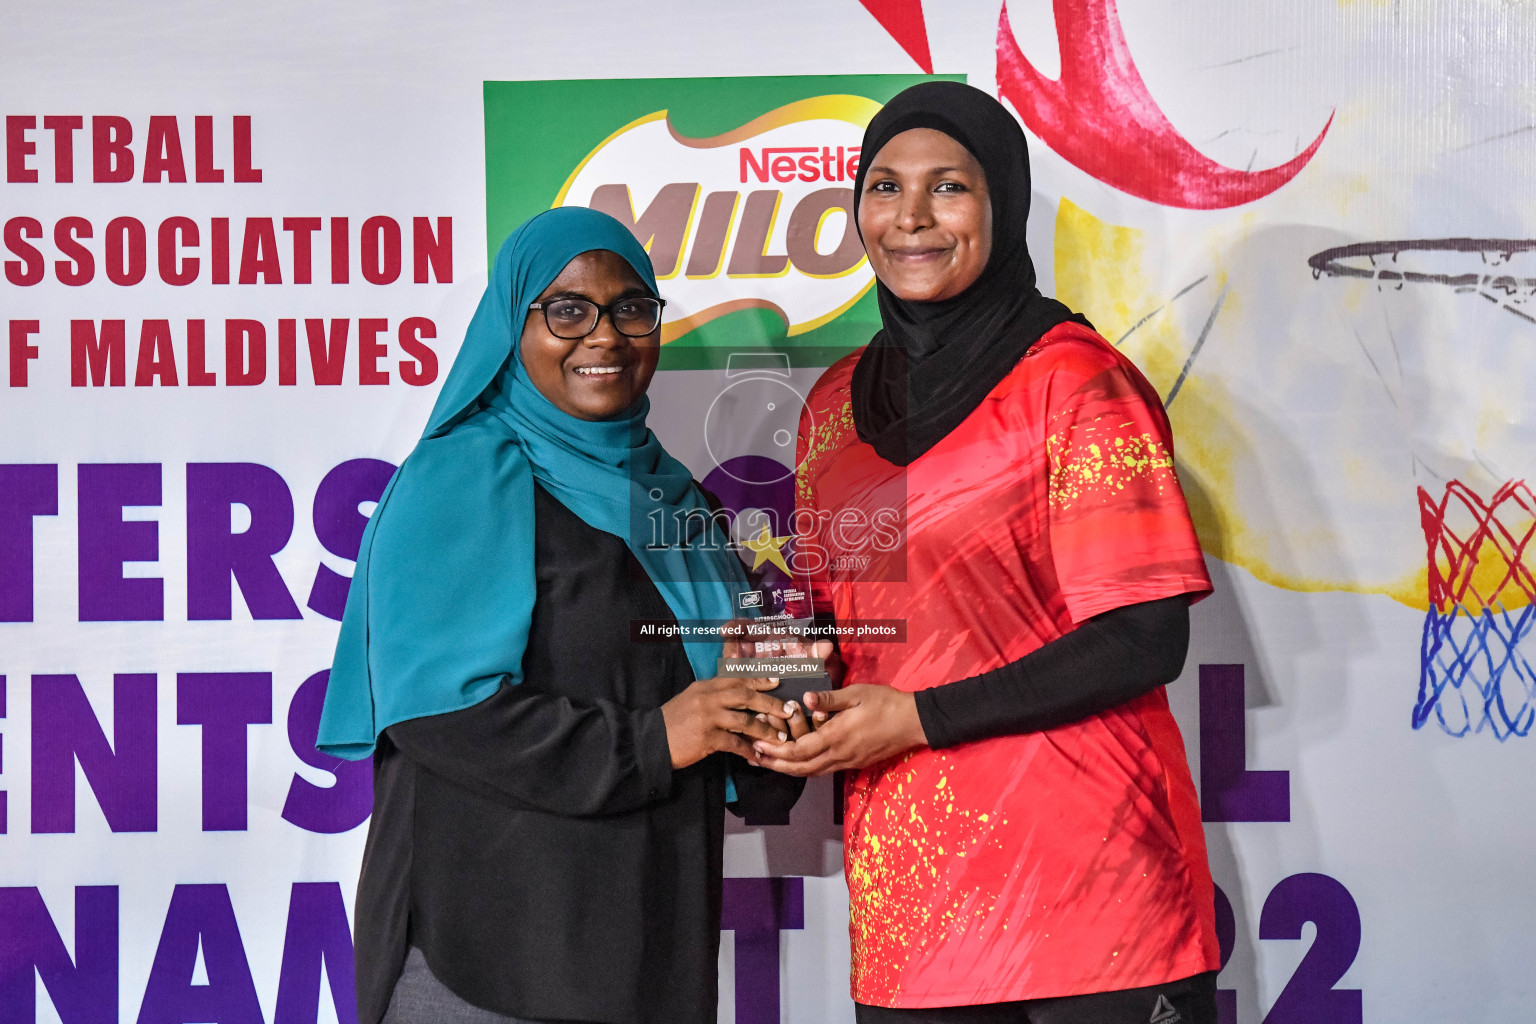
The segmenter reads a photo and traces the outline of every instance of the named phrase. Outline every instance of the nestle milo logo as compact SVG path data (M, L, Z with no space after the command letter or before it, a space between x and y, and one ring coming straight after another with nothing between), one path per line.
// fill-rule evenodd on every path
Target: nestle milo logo
M749 171L760 182L767 183L770 179L784 184L796 180L807 182L822 181L853 181L857 173L860 148L838 146L834 152L831 147L824 146L818 151L816 147L799 146L795 147L762 147L755 151L747 146L739 149L740 165L740 182L744 184L749 181Z
M853 220L852 182L858 168L861 133L880 104L858 95L824 95L801 100L771 111L721 135L692 139L677 132L662 109L621 126L589 153L568 177L553 205L589 205L623 221L647 247L668 302L662 340L670 341L717 317L746 308L767 309L783 319L789 336L808 332L836 318L867 292L873 281Z

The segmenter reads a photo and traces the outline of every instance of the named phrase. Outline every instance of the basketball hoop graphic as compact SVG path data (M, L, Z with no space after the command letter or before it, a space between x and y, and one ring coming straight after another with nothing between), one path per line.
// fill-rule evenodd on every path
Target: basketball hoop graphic
M1536 558L1536 497L1525 480L1506 480L1487 500L1459 480L1450 480L1438 498L1422 486L1417 492L1427 556L1427 611L1422 634L1418 693L1411 720L1415 730L1433 720L1452 737L1489 731L1501 741L1530 734L1536 722L1536 674L1521 646L1536 625L1536 581L1528 558ZM1458 239L1367 242L1319 252L1308 260L1315 276L1373 279L1379 289L1431 285L1475 295L1530 324L1536 324L1536 240Z
M1458 293L1473 293L1530 323L1536 324L1536 259L1536 240L1451 238L1439 239L1368 242L1333 248L1313 255L1308 262L1315 276L1345 277L1374 279L1379 287L1401 288L1406 284L1450 286Z

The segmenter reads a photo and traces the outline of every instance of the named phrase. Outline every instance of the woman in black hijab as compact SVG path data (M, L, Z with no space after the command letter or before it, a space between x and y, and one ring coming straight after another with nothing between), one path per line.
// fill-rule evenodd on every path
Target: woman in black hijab
M853 990L859 1021L1182 1024L1212 1021L1218 956L1210 879L1196 795L1163 685L1180 675L1188 642L1188 603L1211 589L1173 466L1168 422L1152 386L1082 317L1039 292L1025 236L1031 184L1022 129L996 100L964 84L932 81L901 92L869 124L854 193L857 223L875 273L883 328L868 347L831 366L812 391L801 427L799 505L831 528L797 541L819 602L848 637L861 621L899 620L904 643L843 641L844 688L806 696L819 728L782 743L756 742L763 764L797 775L849 769L844 833L853 944ZM848 526L894 513L903 527L895 545Z
M1054 326L1068 320L1092 327L1085 318L1039 292L1025 234L1031 194L1030 174L1023 132L999 103L974 88L957 83L935 82L912 87L893 99L870 124L861 152L872 162L861 166L855 182L855 209L869 205L863 192L884 145L911 130L937 132L956 143L979 165L986 184L993 247L978 276L968 283L961 272L945 282L963 291L915 301L899 296L881 279L876 286L883 327L853 372L853 411L859 436L889 461L904 465L923 454L958 425L1012 369L1028 349ZM865 238L872 263L890 265L886 278L908 269L881 258L879 241Z

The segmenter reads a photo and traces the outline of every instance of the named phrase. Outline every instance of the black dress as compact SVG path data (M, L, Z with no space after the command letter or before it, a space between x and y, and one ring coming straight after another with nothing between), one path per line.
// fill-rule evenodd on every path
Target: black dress
M615 1024L712 1024L715 1020L725 785L732 774L742 810L767 817L782 815L798 796L802 782L758 769L731 755L719 754L674 772L660 706L695 678L680 642L632 642L630 619L672 620L668 606L624 542L585 523L536 483L536 599L520 685L506 685L478 706L389 726L375 750L374 806L355 907L358 1020L374 1024L383 1016L410 944L421 948L434 975L463 1000L506 1015Z

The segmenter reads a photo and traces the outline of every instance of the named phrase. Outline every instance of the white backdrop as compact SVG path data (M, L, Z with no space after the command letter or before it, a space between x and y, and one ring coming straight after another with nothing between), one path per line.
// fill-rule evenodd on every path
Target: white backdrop
M344 926L361 852L367 780L306 763L314 675L327 667L337 627L316 576L347 575L372 459L397 464L416 437L485 282L485 81L918 73L914 59L857 0L778 3L437 4L6 4L0 11L4 363L0 407L0 765L0 1021L330 1022L350 1006ZM1036 186L1030 236L1043 288L1081 309L1143 368L1171 406L1181 468L1218 590L1196 610L1189 667L1170 692L1202 791L1213 870L1233 913L1224 997L1237 1021L1510 1021L1529 1015L1536 944L1529 781L1533 776L1530 568L1532 437L1536 115L1536 9L1499 0L1293 0L1236 5L1203 0L1015 0L1000 40L1000 0L930 1L924 14L932 67L1008 97L1030 128ZM732 885L727 913L777 922L782 1020L851 1022L840 843L829 782L818 781L785 826L729 826L726 875L789 882ZM657 431L701 477L715 467L696 427L720 371L669 370L652 387ZM736 998L772 978L772 936L741 922L723 941L721 1022L771 1020L771 1004ZM105 323L124 321L122 387L87 357ZM259 384L240 331L233 376L225 347L228 321L258 322L268 358ZM175 217L196 225L177 239L199 266L159 263L161 224ZM229 221L228 281L218 283L221 220ZM1116 52L1119 31L1135 69L1083 55ZM301 283L298 237L312 241L310 283ZM797 365L791 383L803 394L818 371ZM122 122L135 169L122 177Z

